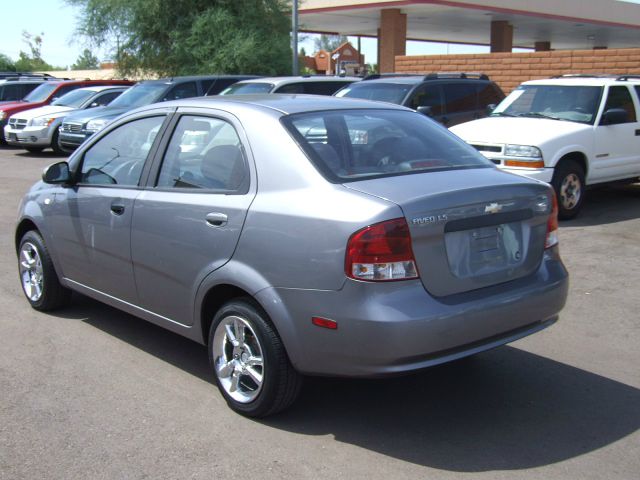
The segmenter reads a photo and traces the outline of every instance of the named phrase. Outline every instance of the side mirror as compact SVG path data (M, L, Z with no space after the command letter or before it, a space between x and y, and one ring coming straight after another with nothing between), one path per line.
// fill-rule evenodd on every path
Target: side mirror
M486 114L489 115L494 111L497 106L497 104L488 104L486 107Z
M417 108L417 112L418 112L425 115L429 117L433 117L433 110L431 106L418 106Z
M610 125L621 124L629 122L629 118L628 114L626 110L621 108L614 108L605 111L602 116L600 123L600 125Z
M97 102L92 102L89 106L88 108L94 108L99 106L101 105Z
M42 177L43 181L48 184L71 184L71 175L67 161L63 161L51 165L44 170Z

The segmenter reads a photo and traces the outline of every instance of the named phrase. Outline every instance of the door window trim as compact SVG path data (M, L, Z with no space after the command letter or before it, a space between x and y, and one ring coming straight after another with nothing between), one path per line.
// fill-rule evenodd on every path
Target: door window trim
M97 136L93 138L78 156L71 159L74 163L72 166L73 185L77 187L102 188L114 188L134 190L142 190L148 179L149 170L156 155L157 149L166 132L168 120L171 116L170 112L153 110L155 111L146 112L124 119L116 124L111 125ZM163 116L165 117L146 157L137 185L101 184L84 183L79 181L86 154L92 147L112 132L118 128L132 122L144 119Z
M252 172L249 149L246 146L247 142L244 134L239 125L230 118L222 114L222 111L211 112L209 108L206 112L193 109L176 111L166 126L162 141L158 146L144 186L146 190L151 190L159 192L168 192L188 194L245 195L252 193L252 179L254 176ZM162 168L167 150L180 121L184 117L204 117L223 121L230 125L234 130L240 142L240 147L242 154L245 171L249 178L249 182L243 182L242 188L235 190L201 188L195 187L192 188L188 187L181 188L169 187L158 187L157 184Z

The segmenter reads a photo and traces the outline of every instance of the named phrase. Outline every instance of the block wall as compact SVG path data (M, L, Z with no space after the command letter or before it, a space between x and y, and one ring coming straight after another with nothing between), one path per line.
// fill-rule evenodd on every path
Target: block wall
M509 53L467 54L416 56L395 56L395 72L400 73L414 73L425 74L433 72L484 72L501 87L506 95L522 82L529 80L547 78L558 75L574 73L635 74L640 75L640 48L633 49L571 50L547 51L543 52Z

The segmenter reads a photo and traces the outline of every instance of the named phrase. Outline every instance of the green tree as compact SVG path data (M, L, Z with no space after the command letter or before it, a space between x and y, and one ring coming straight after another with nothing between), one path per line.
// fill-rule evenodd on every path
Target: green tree
M348 41L347 36L341 35L330 35L322 34L314 39L314 45L316 52L320 50L325 50L331 52L339 47L339 46Z
M30 51L29 53L22 51L19 52L19 59L15 63L15 69L18 71L42 71L51 70L54 68L42 59L41 53L44 33L39 35L35 35L23 30L22 35L23 40L28 46Z
M127 75L138 73L151 72L163 75L179 75L213 73L282 74L290 72L291 65L289 1L281 0L65 0L70 4L80 8L80 22L78 33L88 38L93 44L113 49L120 73Z
M3 54L0 54L0 71L6 71L11 72L16 71L15 64L9 57Z
M78 57L76 61L71 68L74 70L94 70L99 68L99 61L97 57L88 49L84 49L83 53Z

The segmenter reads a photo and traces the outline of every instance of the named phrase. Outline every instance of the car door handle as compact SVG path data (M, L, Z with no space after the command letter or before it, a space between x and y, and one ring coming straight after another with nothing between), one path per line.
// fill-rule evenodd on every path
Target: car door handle
M110 208L112 212L116 215L120 215L124 214L125 208L124 204L115 202L111 204Z
M227 215L223 213L213 212L206 215L206 221L208 225L216 227L224 226L227 223L228 219Z

